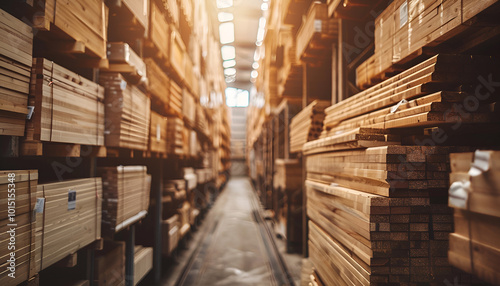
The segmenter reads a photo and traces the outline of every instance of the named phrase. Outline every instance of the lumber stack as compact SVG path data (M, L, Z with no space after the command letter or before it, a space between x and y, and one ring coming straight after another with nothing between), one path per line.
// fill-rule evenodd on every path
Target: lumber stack
M167 150L168 154L172 154L175 155L180 156L184 154L184 134L183 136L184 128L184 124L182 119L175 117L169 117L167 123L167 138L170 138L167 141Z
M101 178L86 178L38 185L37 190L37 199L41 205L36 212L36 221L37 231L41 231L41 239L42 243L40 247L41 257L38 262L42 270L70 255L75 253L80 249L96 240L101 238L101 214L103 191Z
M29 103L35 108L32 118L27 125L26 140L38 140L50 142L68 143L104 146L104 88L97 84L46 59L40 58L33 59L32 78Z
M153 267L153 248L151 247L135 246L134 251L134 280L133 285L137 285L149 272Z
M183 202L187 200L186 181L184 180L168 180L164 182L163 197L162 201L163 203L163 211L162 218L165 219L169 218L176 214L176 210L182 206Z
M498 195L500 184L499 178L500 170L500 151L478 151L474 153L464 153L450 154L451 166L449 198L449 204L454 210L454 221L455 225L454 232L450 236L450 246L448 254L450 264L476 276L489 283L496 285L500 284L500 272L498 261L500 261L500 247L498 239L500 232L500 213L498 209Z
M194 97L191 92L190 92L185 88L184 87L182 94L182 110L183 118L188 122L190 126L194 126L196 117L196 107L197 105Z
M326 101L319 101L315 100L305 108L292 118L290 125L290 153L296 153L301 152L303 145L307 142L318 139L323 129L323 121L325 116L324 111L326 107L330 106L330 103Z
M104 247L102 251L97 251L95 261L95 268L94 273L97 286L122 286L125 282L125 249L126 245L125 242L106 240L104 243Z
M151 180L151 176L147 174L147 168L144 166L120 166L116 167L104 167L98 168L98 173L102 176L103 186L103 205L102 228L103 236L108 237L112 237L115 232L120 230L139 219L146 214L149 207L149 199Z
M392 128L433 126L460 121L466 123L482 123L491 121L488 104L496 100L496 94L480 100L476 98L478 105L467 110L467 116L456 109L456 103L463 103L465 99L477 97L473 87L481 85L480 78L498 78L498 58L485 56L449 55L437 55L404 71L399 74L334 105L325 110L324 130L321 137L325 137L359 127L392 129Z
M170 80L166 73L156 64L156 61L148 57L145 61L148 77L148 85L151 97L151 107L153 111L157 112L162 115L166 115L170 114L170 104L169 100L170 96Z
M63 32L70 37L75 45L84 45L84 52L95 58L102 59L106 59L106 48L108 24L108 9L103 1L88 1L84 0L70 1L43 0L35 6L41 10L33 17L33 27L42 31L50 31L55 36L59 30ZM55 37L62 41L68 41L67 37Z
M162 221L162 235L163 239L162 250L162 254L166 257L171 256L172 252L176 249L179 241L179 233L180 225L177 213L168 219Z
M178 27L179 23L179 7L177 1L178 0L162 0L162 2L165 8L168 13L169 18L172 24Z
M21 170L17 171L0 171L0 220L1 224L0 243L0 261L0 285L12 286L17 285L31 278L40 270L35 260L35 255L40 253L36 251L35 235L36 223L32 215L35 208L38 177L38 172L35 170ZM11 257L11 252L15 253L15 279L7 275L12 272L8 269L10 262L6 261ZM10 234L9 232L13 227L15 230L15 249L9 249ZM14 215L12 221L10 219L9 213ZM13 201L16 205L11 205ZM14 198L12 194L16 194Z
M170 66L178 79L183 80L185 73L185 61L187 57L186 52L186 48L180 34L177 29L171 24L170 53Z
M338 25L336 20L328 17L328 4L313 1L307 13L305 21L302 24L297 33L297 44L296 48L297 58L303 61L321 61L322 59L330 57L331 44L336 38L338 31Z
M151 114L150 139L149 137L149 151L165 154L167 153L167 128L168 124L167 122L167 118L160 115L152 111Z
M109 41L125 40L130 41L139 38L147 37L149 29L150 7L150 0L125 0L117 2L106 2L110 8L109 19Z
M30 84L30 69L32 60L33 38L32 28L25 24L4 11L0 9L0 27L2 31L2 37L0 37L0 135L24 136L26 115L28 113L28 96Z
M105 112L106 116L105 143L106 147L116 147L140 150L147 150L149 135L150 105L150 99L140 90L137 87L129 85L119 73L102 73L100 76L100 84L105 87Z
M183 112L183 90L174 80L170 80L170 87L169 108L169 114L177 116L182 116Z
M179 239L181 239L187 234L191 227L190 223L191 211L191 206L189 202L185 201L182 206L182 207L177 209L177 213L179 216L179 225L180 223L179 232Z
M147 72L146 65L144 62L127 43L121 42L109 42L107 45L107 55L109 62L109 68L103 70L105 71L112 72L117 72L121 73L130 80L137 82L147 82Z
M146 42L146 48L150 49L149 54L154 58L159 60L163 65L167 64L169 53L169 23L167 19L167 12L164 8L159 6L156 1L150 1L150 7L149 28L149 34L148 38Z

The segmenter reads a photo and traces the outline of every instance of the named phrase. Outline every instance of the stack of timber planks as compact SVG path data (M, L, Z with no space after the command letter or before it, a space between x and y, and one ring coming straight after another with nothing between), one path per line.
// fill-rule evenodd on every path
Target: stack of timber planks
M101 238L101 232L102 202L103 194L101 178L87 178L54 183L42 184L38 184L36 197L39 205L36 211L36 228L41 236L41 245L36 247L40 252L40 257L37 262L42 270L50 266L71 254L75 253L80 249Z
M103 87L72 72L51 61L41 58L33 58L32 76L29 103L35 108L32 118L27 123L26 141L39 140L49 142L55 142L103 146L104 142L104 91Z
M146 53L160 62L167 65L169 53L169 40L170 36L169 31L169 23L167 19L167 11L162 7L157 4L157 1L150 1L150 8L149 29L149 35L146 41L146 48L152 50Z
M172 115L177 115L175 116L181 117L183 113L183 92L182 87L180 87L174 80L170 80L170 92L169 105L169 109Z
M150 128L149 147L149 151L156 152L162 154L166 154L168 150L167 147L167 141L169 141L167 138L167 131L168 121L167 117L164 117L153 111L151 111L151 123Z
M320 101L316 100L305 108L292 118L290 125L290 153L300 153L304 144L310 141L318 139L323 129L323 123L325 115L324 111L326 107L330 106L330 103L326 101Z
M149 207L149 198L151 182L151 176L147 174L147 170L145 166L120 166L116 167L102 167L98 168L98 173L102 176L103 186L103 204L102 227L102 232L104 237L113 237L114 233L136 221L141 217L145 216Z
M184 124L182 119L175 117L169 117L167 121L167 137L169 138L167 141L167 150L168 154L171 154L179 156L184 155L184 142L183 138L184 138L183 132L184 128Z
M496 285L500 284L500 267L498 263L500 259L500 246L498 238L500 234L500 225L499 198L498 194L500 185L499 177L500 171L500 151L477 151L473 153L464 153L450 154L451 165L449 206L454 209L454 232L450 236L450 247L448 253L450 264L476 276L489 283Z
M116 147L140 150L147 150L148 145L150 122L150 99L138 88L127 83L121 74L117 73L102 73L100 76L100 84L105 87L105 112L106 116L105 143L106 147Z
M96 253L94 276L95 274L95 284L98 286L121 286L125 285L125 252L126 242L114 241L106 240L104 243L104 248Z
M18 170L14 171L0 171L0 220L1 224L0 243L0 285L14 286L33 277L40 270L36 262L36 258L39 258L39 252L36 251L36 241L35 237L36 221L32 214L36 203L36 194L38 178L38 172L35 170ZM14 268L12 273L10 266L11 253L14 253ZM15 244L10 244L12 235L15 239ZM8 275L12 274L15 278ZM11 229L15 229L14 233Z
M2 32L0 39L0 135L24 136L26 117L28 113L28 96L30 85L30 70L32 58L33 40L32 28L0 9L0 28Z
M151 99L151 110L163 115L175 114L176 113L171 111L170 100L170 80L167 75L156 62L154 59L148 58L145 61L147 69L148 78L148 82Z
M110 60L109 68L103 70L105 71L112 72L117 72L121 73L126 77L131 80L137 83L143 82L147 82L147 72L146 65L141 57L140 58L128 44L123 42L109 42L107 45L107 55L109 62Z
M145 247L136 245L134 251L134 278L133 285L137 285L146 275L153 267L153 247Z
M169 257L177 247L179 240L179 233L180 227L179 216L176 214L167 219L162 221L162 235L163 239L162 246L162 256Z
M196 117L196 102L194 97L191 92L190 92L185 88L182 93L182 112L184 120L186 120L189 126L194 126Z

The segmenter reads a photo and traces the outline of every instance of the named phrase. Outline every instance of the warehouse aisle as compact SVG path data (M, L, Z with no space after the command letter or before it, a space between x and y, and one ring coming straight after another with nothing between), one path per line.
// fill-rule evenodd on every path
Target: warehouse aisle
M248 178L241 177L231 179L223 192L220 196L204 222L203 227L200 231L204 231L203 238L198 245L177 285L290 285L289 278L274 247L273 242L259 212L260 206Z

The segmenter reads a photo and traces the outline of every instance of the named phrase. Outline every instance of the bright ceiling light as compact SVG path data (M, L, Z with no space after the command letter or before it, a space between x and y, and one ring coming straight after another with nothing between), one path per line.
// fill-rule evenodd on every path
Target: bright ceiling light
M235 59L235 48L232 46L223 46L221 47L221 51L222 59L224 60L228 60Z
M269 6L269 4L267 3L263 3L261 6L261 10L264 11L268 10Z
M254 69L258 69L259 68L259 64L257 62L253 62L252 67Z
M258 49L256 49L254 53L254 61L258 61L260 58L260 50Z
M257 78L258 76L258 72L255 70L254 69L251 73L251 77L253 78Z
M227 76L234 76L236 73L236 69L234 68L228 68L224 70L224 75Z
M234 67L236 65L236 61L234 60L227 60L229 61L224 61L223 64L223 68L227 68Z
M266 19L263 17L262 16L259 20L259 28L260 28L264 29L266 24Z
M226 83L232 83L236 81L236 79L232 77L226 77L225 80Z
M234 18L233 14L228 12L219 12L218 14L218 18L219 22L223 22L232 21Z
M262 42L264 39L265 33L265 29L261 28L259 28L258 31L257 38L257 42Z
M228 8L233 6L233 0L217 0L217 8L221 9Z
M226 22L228 23L223 23L219 25L219 29L220 41L221 44L228 44L234 42L234 24L231 22Z

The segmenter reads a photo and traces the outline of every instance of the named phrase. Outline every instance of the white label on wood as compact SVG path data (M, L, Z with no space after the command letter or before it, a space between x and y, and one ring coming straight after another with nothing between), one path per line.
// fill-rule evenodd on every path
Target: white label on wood
M468 194L470 190L470 181L456 181L451 184L449 191L449 204L451 207L455 207L465 209L467 204Z
M409 102L405 99L402 99L398 104L392 107L391 106L390 113L394 113L398 110L401 105L406 103Z
M314 23L314 31L317 32L321 32L322 30L322 20L315 20Z
M68 192L68 210L72 210L76 209L76 191L70 189Z
M156 138L157 142L160 142L161 138L161 130L160 125L161 124L157 123Z
M400 19L399 28L403 27L408 21L408 6L406 0L399 8L399 13Z
M28 109L27 120L31 120L31 118L34 112L35 106L29 106L27 107Z
M37 200L34 208L34 212L37 213L43 213L44 209L45 198L37 198Z
M120 88L123 90L125 90L127 86L127 82L124 80L122 80L120 84Z
M484 151L476 150L474 156L474 161L469 171L469 175L472 176L478 176L482 174L483 172L487 172L489 169L490 154L488 151Z

